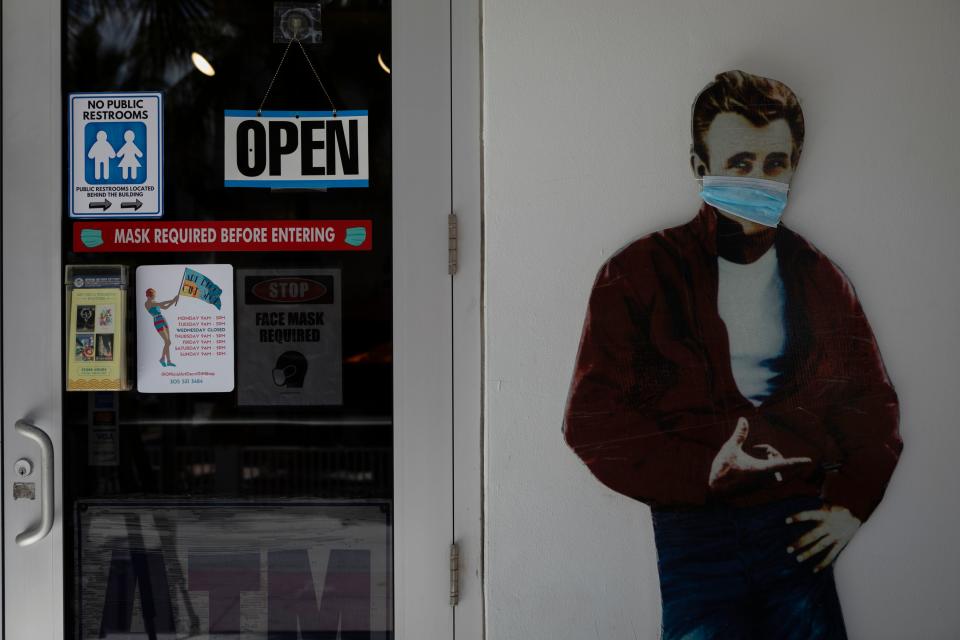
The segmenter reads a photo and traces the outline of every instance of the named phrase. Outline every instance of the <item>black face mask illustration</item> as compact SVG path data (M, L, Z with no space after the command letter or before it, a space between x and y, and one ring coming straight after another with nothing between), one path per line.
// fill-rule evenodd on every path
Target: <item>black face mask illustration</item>
M290 388L302 388L303 386L308 367L306 358L301 353L293 351L287 351L280 355L272 372L273 380L276 386Z

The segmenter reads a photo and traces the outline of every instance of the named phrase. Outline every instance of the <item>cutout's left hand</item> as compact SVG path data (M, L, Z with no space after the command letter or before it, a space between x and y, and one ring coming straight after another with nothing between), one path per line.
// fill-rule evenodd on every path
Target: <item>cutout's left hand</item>
M798 551L797 561L802 563L819 554L826 553L812 571L816 573L830 566L854 536L862 523L859 519L852 515L849 510L841 506L825 506L818 510L800 512L786 519L787 524L802 522L814 522L818 523L814 528L797 539L786 551L791 554Z

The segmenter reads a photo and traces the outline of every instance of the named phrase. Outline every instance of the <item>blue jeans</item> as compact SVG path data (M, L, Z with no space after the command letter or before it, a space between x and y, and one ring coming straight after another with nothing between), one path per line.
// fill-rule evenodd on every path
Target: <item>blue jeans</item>
M822 505L820 499L801 497L747 508L711 507L689 510L654 510L653 517L663 609L663 640L846 640L846 634L831 567L814 575L813 570L821 556L817 556L800 565L785 549L812 527L812 523L785 524L786 517L800 511L817 509Z

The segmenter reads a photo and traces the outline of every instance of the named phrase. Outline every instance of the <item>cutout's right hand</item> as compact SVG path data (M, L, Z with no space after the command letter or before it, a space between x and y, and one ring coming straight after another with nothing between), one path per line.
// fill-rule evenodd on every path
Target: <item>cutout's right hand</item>
M717 492L728 491L754 479L761 473L778 471L785 468L812 462L809 457L800 457L784 458L782 454L769 444L756 444L754 448L763 450L766 454L765 458L755 457L742 449L749 433L749 424L746 418L740 417L733 433L718 452L712 463L708 482L711 490Z

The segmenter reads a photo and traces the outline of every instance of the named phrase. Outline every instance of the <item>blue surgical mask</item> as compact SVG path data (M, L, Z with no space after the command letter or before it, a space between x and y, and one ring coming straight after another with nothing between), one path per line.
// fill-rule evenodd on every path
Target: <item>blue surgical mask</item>
M707 203L724 212L765 226L776 227L786 206L789 187L787 183L757 178L730 176L703 176L700 196Z

